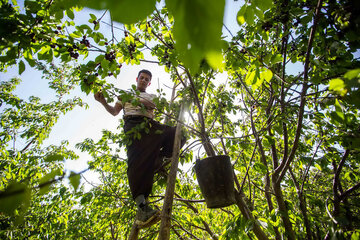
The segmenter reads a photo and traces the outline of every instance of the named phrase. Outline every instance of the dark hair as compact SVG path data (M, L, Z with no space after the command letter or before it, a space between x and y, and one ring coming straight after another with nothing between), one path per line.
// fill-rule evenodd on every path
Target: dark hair
M143 69L139 71L138 76L139 77L141 73L144 73L150 76L150 80L152 78L152 74L149 70Z

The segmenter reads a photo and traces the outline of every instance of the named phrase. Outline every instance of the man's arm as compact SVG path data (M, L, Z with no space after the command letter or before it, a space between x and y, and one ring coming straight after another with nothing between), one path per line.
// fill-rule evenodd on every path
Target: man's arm
M123 108L122 104L118 101L116 102L114 106L111 106L107 103L105 98L101 92L99 92L94 94L94 98L102 104L108 112L114 116L118 115L119 113Z

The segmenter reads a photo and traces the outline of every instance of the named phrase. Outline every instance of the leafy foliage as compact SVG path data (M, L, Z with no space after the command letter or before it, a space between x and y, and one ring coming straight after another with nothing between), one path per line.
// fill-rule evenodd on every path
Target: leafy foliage
M76 157L72 151L66 149L66 141L60 146L43 147L42 143L60 115L83 103L78 99L62 99L77 84L86 93L97 92L101 87L109 100L119 95L133 101L129 93L118 89L106 82L108 75L117 77L123 64L139 64L143 61L151 61L164 67L174 82L177 97L169 107L160 97L157 101L157 120L167 119L169 124L174 124L179 110L178 98L188 103L188 118L185 124L186 132L190 139L180 157L182 168L178 170L171 228L171 239L245 239L287 238L292 239L357 239L359 235L359 168L359 104L360 66L358 58L359 42L359 24L358 3L350 0L332 1L247 1L238 9L237 18L240 28L235 32L222 32L224 1L186 1L168 0L155 6L156 1L137 1L128 8L130 1L91 1L75 3L67 0L43 1L25 1L25 12L21 12L14 1L1 1L1 37L1 70L17 63L20 75L25 70L26 62L32 67L42 68L57 96L54 102L43 104L34 96L26 102L11 93L20 80L14 79L1 83L1 104L7 107L1 111L1 167L0 224L2 237L16 236L16 238L53 236L57 238L97 238L116 239L129 237L131 233L130 225L135 215L135 207L131 198L126 178L126 160L121 157L127 140L123 134L104 130L102 138L98 141L87 139L77 145L80 150L89 153L92 158L88 166L100 175L101 184L86 192L79 185L79 175L71 173L69 179L76 192L55 182L64 178L63 160ZM223 209L211 210L206 208L196 181L196 177L190 167L197 158L225 153L232 158L235 180L236 204ZM98 9L109 8L111 18L124 23L120 33L105 37L102 31L104 14L100 16L90 15L89 24L77 25L71 20L80 6L90 6ZM159 205L164 201L167 167L156 175L151 201ZM140 237L153 240L158 235L158 224L141 232ZM52 62L76 63L74 67L57 68ZM16 144L19 138L27 142L24 147ZM226 74L226 81L219 80L222 74Z
M65 113L71 110L76 106L85 106L79 98L68 99L64 99L74 85L74 80L71 76L67 75L67 70L63 71L54 65L49 69L45 68L41 63L37 66L44 71L44 75L49 81L49 87L55 89L57 93L55 101L48 103L41 103L39 98L35 97L30 97L28 102L19 98L12 93L21 80L14 78L6 82L2 82L0 86L1 103L4 107L1 112L0 122L1 126L1 161L0 165L1 171L1 212L5 213L9 216L1 215L1 221L6 222L13 218L17 219L14 223L19 224L25 215L30 205L32 196L43 195L51 191L51 185L64 177L63 161L66 159L76 159L77 157L73 151L67 149L68 142L63 140L60 146L42 146L43 141L47 138L52 128L61 114ZM69 68L65 66L64 69Z

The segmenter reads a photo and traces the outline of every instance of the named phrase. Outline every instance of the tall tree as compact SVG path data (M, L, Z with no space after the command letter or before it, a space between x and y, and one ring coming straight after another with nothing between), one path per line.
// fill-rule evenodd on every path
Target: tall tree
M159 114L156 118L160 121L167 116L172 124L176 124L180 100L189 103L188 117L184 125L191 140L181 154L180 163L184 166L192 165L196 158L224 154L232 158L235 180L236 204L223 209L211 210L205 206L193 172L182 169L178 170L170 230L170 238L183 239L247 239L259 238L320 239L359 237L359 153L359 92L360 67L357 54L359 49L359 3L350 0L338 1L246 1L238 11L237 18L240 27L237 32L230 32L226 25L221 36L224 2L212 0L204 4L200 1L183 1L169 0L155 8L155 1L137 1L133 5L124 0L118 5L110 1L89 1L84 6L109 8L111 17L124 23L120 39L113 24L104 22L102 16L90 15L89 25L73 26L72 20L61 22L64 11L70 19L74 17L73 10L78 9L71 1L45 1L39 2L25 1L26 12L22 13L6 1L1 4L3 22L14 25L13 31L7 31L0 49L2 68L18 63L20 74L24 69L24 60L35 67L38 60L49 64L54 60L65 63L78 60L79 65L72 69L72 76L76 76L75 82L87 93L105 89L109 99L120 94L124 99L130 95L106 82L106 76L119 74L122 63L139 64L143 61L161 65L170 75L176 87L176 98L170 107L159 97L157 107ZM43 217L51 211L60 197L67 200L63 207L68 211L66 224L57 224L58 214L45 218L49 225L65 232L63 238L77 237L118 239L129 236L135 211L124 176L126 172L126 163L120 154L126 141L123 135L105 131L98 143L88 138L77 147L94 157L89 166L99 173L103 184L85 193L70 194L60 186L49 193L55 200L43 203L49 211L40 211L38 200L23 211L25 228L8 228L13 222L10 216L3 228L9 234L24 236L25 231L36 229L39 224L27 217L33 212ZM157 175L152 198L154 202L163 202L168 165ZM138 233L142 238L153 239L158 236L159 224ZM113 27L112 38L105 38L100 27L107 24ZM3 197L14 191L9 184L3 184ZM19 204L3 211L11 215ZM146 50L154 57L144 59ZM52 234L44 228L39 235ZM15 119L9 129L17 125L20 120ZM222 74L226 74L226 81L219 80ZM20 164L20 159L14 158L15 164ZM41 195L33 195L34 199L41 199ZM56 176L56 172L45 180ZM96 52L86 59L90 52Z

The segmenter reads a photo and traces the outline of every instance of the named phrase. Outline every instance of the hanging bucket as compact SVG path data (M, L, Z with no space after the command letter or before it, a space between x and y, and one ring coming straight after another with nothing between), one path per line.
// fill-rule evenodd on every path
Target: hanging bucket
M197 160L195 166L195 170L198 182L202 193L205 199L208 208L218 208L225 207L231 205L235 203L234 186L234 181L233 172L229 156L224 155L215 156L206 158L201 160Z

